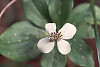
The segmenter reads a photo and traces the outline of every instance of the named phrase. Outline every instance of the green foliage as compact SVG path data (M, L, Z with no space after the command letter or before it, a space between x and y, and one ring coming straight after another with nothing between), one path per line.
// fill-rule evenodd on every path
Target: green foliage
M91 19L92 18L89 10L86 9L88 8L87 5L89 6L89 4L82 4L84 5L80 5L75 8L70 15L69 19L67 20L70 22L74 24L77 28L77 32L75 36L72 40L70 40L72 50L71 51L68 56L69 56L69 57L71 60L72 61L76 64L80 66L90 67L94 67L93 55L91 49L87 46L89 45L85 44L85 42L81 39L84 38L93 38L94 36L93 31L94 33L94 31L91 24L88 24L90 18Z
M94 67L94 63L93 56L91 49L89 48L87 44L84 44L86 43L82 40L83 39L79 37L78 34L79 32L80 34L80 30L72 40L70 40L71 47L71 51L68 55L71 61L80 66L89 67ZM86 31L84 28L83 31ZM83 33L84 35L86 34L84 33ZM82 35L81 34L81 36L82 36Z
M49 15L47 1L45 0L38 0L40 1L36 0L23 0L24 11L27 18L31 21L36 25L44 28L46 23L51 21Z
M66 56L61 54L61 52L60 54L57 48L57 44L56 43L55 47L50 53L46 54L42 54L41 67L65 67L66 63Z
M74 38L70 40L68 41L70 41L72 50L71 51L68 55L71 60L71 61L80 66L90 67L94 67L94 63L93 56L92 52L88 45L84 42L82 38L90 38L94 37L93 31L94 32L91 26L92 25L84 24L85 23L81 24L83 25L77 26L77 32ZM80 20L81 22L81 19Z
M41 29L31 25L29 22L25 21L22 21L14 24L3 33L0 37L0 53L6 57L10 58L11 59L18 61L22 61L26 60L33 59L40 55L40 53L37 48L37 46L36 46L38 41L41 37L46 36L43 34L47 33L45 31Z
M93 55L91 50L88 46L83 40L82 38L93 38L94 36L94 32L93 34L94 31L92 27L92 25L82 22L81 21L83 20L81 19L76 20L78 21L76 22L80 22L82 23L77 23L76 26L77 24L76 28L77 26L77 32L75 36L72 40L70 40L72 50L71 51L68 56L70 56L68 57L72 60L71 61L80 66L90 67L94 67ZM73 20L72 23L77 21ZM77 18L78 17L74 18L75 19L77 19Z
M91 15L90 5L88 4L82 4L80 5L75 8L74 9L70 15L68 19L68 23L69 22L73 24L77 27L77 32L75 36L72 40L70 40L72 50L71 51L68 56L70 56L68 57L72 60L71 61L80 66L90 67L94 67L93 55L91 50L88 46L83 40L82 38L93 38L94 36L94 31L92 27L91 22L93 22L92 13ZM99 8L96 6L97 12L98 13ZM98 16L98 22L100 18Z
M77 35L76 33L77 37L84 38L93 38L94 36L94 31L91 24L83 24L85 23L82 24L78 27L77 25ZM81 20L80 19L80 21L81 21Z
M49 9L50 15L54 23L57 23L59 28L60 28L65 24L71 10L72 10L73 4L73 0L62 0L64 1L58 0L50 0L49 7Z
M84 22L85 23L89 22L87 23L92 24L93 24L93 20L91 11L90 6L90 4L86 3L78 5L75 9L74 7L74 9L71 13L69 17L68 22L73 22L73 25L74 23L77 27L78 26ZM95 5L96 15L97 21L99 25L100 23L100 8L99 7ZM81 19L81 20L80 21L80 19Z
M32 0L33 3L42 16L46 19L48 20L46 21L51 21L49 14L48 7L48 2L50 1L46 0L48 1L44 0L39 0L41 1L36 0Z

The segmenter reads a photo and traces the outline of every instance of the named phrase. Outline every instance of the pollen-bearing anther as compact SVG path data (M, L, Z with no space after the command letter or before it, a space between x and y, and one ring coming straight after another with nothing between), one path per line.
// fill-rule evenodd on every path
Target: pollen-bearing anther
M61 35L61 32L52 32L49 37L51 43L52 42L55 40L60 40L61 39L63 35Z

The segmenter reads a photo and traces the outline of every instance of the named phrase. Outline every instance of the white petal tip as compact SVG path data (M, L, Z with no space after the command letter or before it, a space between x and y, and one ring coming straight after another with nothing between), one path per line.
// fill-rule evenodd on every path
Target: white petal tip
M66 55L70 53L71 49L65 53L61 53L62 55Z
M50 34L52 32L56 32L56 24L54 23L47 23L45 26L46 31Z
M70 44L66 41L65 40L61 40L57 42L58 49L60 53L64 55L68 54L71 50Z
M48 37L44 38L43 38L40 40L39 41L37 44L37 46L40 51L40 52L45 53L49 53L51 50L52 52L52 50L54 46L54 42L49 42L49 41Z
M77 30L75 26L74 25L69 23L65 23L63 27L58 31L61 32L62 36L63 34L62 38L65 39L69 39L73 38L73 37L75 34Z

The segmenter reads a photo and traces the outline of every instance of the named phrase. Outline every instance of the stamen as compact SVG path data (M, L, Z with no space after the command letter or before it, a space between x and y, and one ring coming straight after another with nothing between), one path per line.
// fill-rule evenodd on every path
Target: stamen
M55 32L51 33L49 38L50 42L53 42L55 40L60 40L63 35L61 35L61 32L57 33L59 32Z
M53 33L50 34L53 35Z
M56 35L58 35L58 32L56 32Z
M60 35L61 38L63 35Z
M57 38L58 40L58 37Z
M50 37L52 37L51 34Z
M54 34L56 34L55 31Z
M56 37L53 38L56 39Z
M57 34L60 35L60 34L61 33Z

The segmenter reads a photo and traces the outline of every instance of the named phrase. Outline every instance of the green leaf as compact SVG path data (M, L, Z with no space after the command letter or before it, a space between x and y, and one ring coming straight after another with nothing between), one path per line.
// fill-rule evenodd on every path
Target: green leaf
M66 55L63 55L60 53L59 52L56 45L55 46L55 47L50 53L46 54L42 54L41 67L65 67L66 63Z
M83 24L79 26L75 26L77 27L77 35L76 33L77 37L82 38L94 38L94 31L91 24L84 24L83 22Z
M90 10L90 6L89 5L91 4L84 3L86 4L82 4L78 6L75 8L74 9L70 15L67 22L69 22L75 25L77 28L78 30L76 31L80 33L76 33L78 34L78 37L83 38L93 38L94 36L94 31L91 24L91 21L93 21L92 14ZM98 9L100 9L96 6L95 6L97 10L97 14L98 13ZM98 16L98 18L99 18L99 17ZM84 31L83 32L83 30L84 30ZM83 33L84 33L84 34L83 35Z
M94 67L94 63L92 51L86 43L85 45L85 42L81 39L84 38L92 38L94 36L92 27L90 26L92 25L84 24L84 23L78 27L77 28L77 32L75 36L72 40L70 40L72 50L71 51L68 56L70 56L68 57L72 60L71 61L80 66L90 67Z
M91 11L90 6L90 4L86 3L79 5L75 8L74 9L71 13L69 17L68 22L73 22L73 25L74 23L77 27L78 26L83 23L87 23L88 21L89 24L93 24L93 20ZM100 15L99 11L100 13L100 8L97 6L95 6L96 13L97 17L97 21L99 25L100 23Z
M26 17L36 25L44 28L46 23L51 21L50 16L49 18L48 4L47 5L48 0L47 1L45 0L23 0L23 4L24 10Z
M41 29L31 25L29 22L25 21L22 21L14 24L3 33L0 37L0 53L4 56L13 60L20 61L28 60L33 59L40 55L40 52L38 50L36 45L37 45L38 40L42 37L46 36L46 32L45 31Z
M61 0L63 1L59 0L50 0L49 7L49 9L50 15L54 23L56 23L60 26L58 27L62 27L66 21L68 17L71 10L72 10L73 4L73 0Z
M71 61L80 66L89 67L94 67L94 63L92 51L90 49L84 42L83 40L82 42L82 39L77 37L77 36L70 41L71 45L71 49L72 49L70 53L68 54L68 58L69 57Z
M73 17L69 19L72 19L69 21L75 25L77 29L77 33L76 33L74 38L71 40L70 41L72 50L71 51L68 56L70 56L68 57L72 60L71 61L80 66L90 67L94 67L94 63L92 51L88 46L89 45L85 44L85 42L81 39L84 38L93 38L94 36L94 31L91 24L89 24L86 22L84 21L86 21L85 18L86 20L88 15L89 17L89 13L81 12L81 15L80 12L78 16L77 14L78 14L77 10L78 11L77 9L75 13L75 8L74 10L70 16ZM87 14L87 16L86 17L82 15L84 15ZM81 8L80 11L82 10Z
M49 14L48 7L48 2L50 1L46 0L32 0L33 4L35 5L37 9L43 17L47 19L47 21L51 21Z
M84 23L78 27L77 28L77 32L74 37L73 39L69 40L69 41L71 45L71 49L72 49L70 53L68 55L71 60L71 61L80 66L89 67L94 67L94 63L92 51L89 47L83 40L82 38L91 38L93 35L94 37L93 30L91 27L91 25L85 24Z

